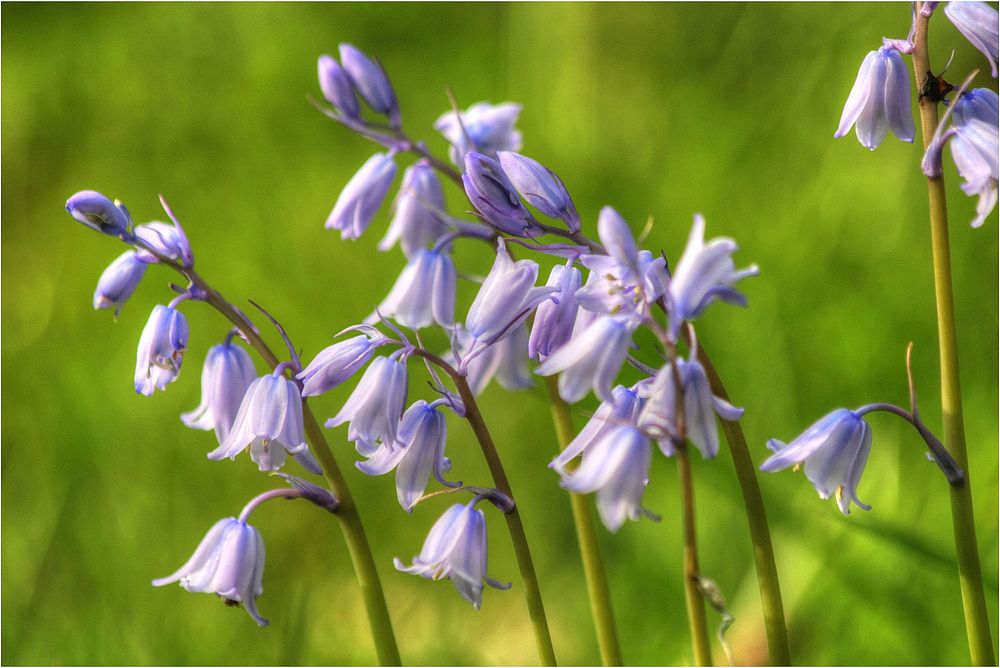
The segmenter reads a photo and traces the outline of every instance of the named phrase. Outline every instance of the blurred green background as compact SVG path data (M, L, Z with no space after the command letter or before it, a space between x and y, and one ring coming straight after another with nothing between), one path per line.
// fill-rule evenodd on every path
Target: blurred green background
M322 224L343 185L375 147L321 116L305 99L316 95L315 58L347 40L379 58L394 81L407 129L442 154L446 146L431 128L452 86L463 107L480 100L523 102L524 151L560 173L593 235L598 208L611 203L639 230L648 215L657 221L646 246L678 257L695 211L706 214L709 233L738 239L737 265L760 264L761 277L743 282L750 309L711 308L698 329L739 406L755 460L764 461L768 437L791 438L831 408L877 400L907 402L903 358L907 341L915 342L915 370L926 420L939 431L936 337L928 229L919 148L890 137L872 154L853 138L832 139L861 58L885 36L903 37L911 20L905 4L144 4L5 4L2 11L3 303L2 663L11 664L363 664L375 661L344 543L332 518L305 504L269 503L254 516L269 550L260 610L273 624L259 630L244 613L205 596L148 584L183 564L208 527L272 484L247 460L209 462L212 434L184 429L177 416L198 404L203 354L227 329L209 308L189 304L190 347L180 380L150 400L132 392L135 344L151 307L168 299L169 272L154 267L117 322L89 307L97 276L123 249L71 220L62 207L70 193L89 187L125 201L139 222L163 217L156 195L163 192L187 228L201 273L238 305L252 298L277 315L309 358L382 299L402 265L402 255L374 250L388 220L386 206L361 241L343 242ZM945 483L913 432L894 417L875 416L875 445L858 493L875 508L844 517L792 472L760 476L775 541L794 658L804 664L957 664L968 662ZM477 613L450 586L394 572L391 557L410 558L450 499L427 502L408 517L396 504L392 478L365 478L340 428L329 437L360 505L382 576L404 661L414 664L529 664L537 661L512 553L501 519L490 510L490 574L515 583L512 592L489 591ZM555 449L542 387L513 397L492 386L482 400L525 518L559 658L569 665L599 662L566 495L546 466ZM961 195L950 156L946 158L963 382L976 514L994 637L997 629L998 441L997 418L997 215L972 231L974 200ZM635 665L691 662L681 584L679 503L674 463L656 455L644 504L664 517L601 533L625 659ZM765 661L759 602L743 511L731 461L695 461L702 570L719 583L737 620L729 635L740 664ZM933 56L939 68L954 48L953 79L986 64L942 15L933 20ZM448 453L455 462L454 478L484 484L488 474L467 427L452 420ZM483 274L491 261L479 245L459 249L460 268ZM335 414L350 389L344 388L311 402L320 418ZM451 188L452 211L468 208ZM474 292L466 285L459 300L461 312Z

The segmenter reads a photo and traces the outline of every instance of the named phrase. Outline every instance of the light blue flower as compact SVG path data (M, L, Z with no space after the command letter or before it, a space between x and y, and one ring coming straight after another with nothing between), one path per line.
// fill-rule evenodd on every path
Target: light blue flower
M397 441L397 430L407 398L407 371L405 363L392 358L379 356L373 361L338 414L326 422L327 429L349 422L348 440L354 442L359 453L368 457L375 452L381 443L393 443Z
M222 344L212 346L207 353L203 368L201 382L202 397L199 406L194 410L181 415L181 420L190 428L204 430L214 430L218 441L221 445L225 441L235 420L247 390L256 377L256 370L248 353L230 340Z
M835 494L841 511L845 515L849 514L851 502L865 510L870 510L870 506L860 501L857 496L857 488L871 449L871 430L868 424L852 410L837 409L822 418L788 444L771 438L767 447L775 453L759 468L767 472L779 471L791 466L804 463L804 472L823 500Z
M260 627L266 626L269 622L260 615L257 609L256 600L262 593L262 577L265 559L263 538L255 527L235 518L219 520L206 534L189 560L177 571L169 576L151 581L154 587L177 582L189 592L218 594L228 605L243 604L247 612Z
M67 201L65 207L74 219L99 232L113 236L122 236L128 233L130 219L127 210L118 202L113 202L101 193L90 190L86 190L75 193Z
M604 401L581 431L548 466L564 476L569 474L566 467L572 460L584 453L611 431L623 425L634 425L642 407L642 402L636 389L618 385L612 391L612 401Z
M854 126L860 143L871 150L878 148L890 129L898 139L912 143L915 131L911 108L911 91L908 70L898 51L881 46L877 51L870 51L863 61L854 85L845 104L839 126L834 137L842 137Z
M385 337L359 335L327 347L318 353L308 365L295 377L303 383L302 396L307 397L320 395L339 385L347 380L370 360L377 348L388 341Z
M558 382L559 394L567 402L574 403L582 399L591 388L599 398L605 401L613 401L612 386L626 358L631 341L631 334L637 324L632 318L601 316L580 333L545 360L536 370L537 375L547 376L560 373Z
M520 200L515 188L506 175L498 161L479 152L470 152L465 155L465 172L462 176L463 185L467 196L484 221L492 227L511 235L522 237L536 236L540 231L536 222Z
M117 317L123 305L131 296L138 286L145 272L147 265L139 259L134 251L128 250L111 263L100 276L93 298L93 308L98 309L115 308L115 317Z
M969 41L975 48L982 52L991 66L992 75L995 79L998 75L997 63L999 58L998 53L998 41L1000 41L1000 27L998 27L998 10L985 2L965 0L959 1L947 2L943 12L955 26Z
M972 227L980 227L996 206L998 197L998 118L998 97L996 92L988 89L976 88L962 95L954 104L952 130L945 134L951 134L951 152L957 168L964 181L960 186L967 195L978 195L977 216L971 223Z
M451 145L449 155L453 163L461 168L464 164L465 155L472 150L494 158L499 151L519 151L522 146L522 134L514 128L523 107L519 104L507 102L494 106L484 101L471 105L467 111L457 114L453 111L446 112L437 119L434 126Z
M499 151L497 155L501 168L521 196L530 204L550 218L561 219L572 232L580 229L580 219L569 193L557 175L533 159L510 151Z
M400 116L396 96L387 75L380 63L370 58L360 50L348 43L341 43L339 47L340 60L350 79L356 89L372 109L378 113L387 116L392 127L398 128L400 124Z
M159 254L177 262L186 267L193 266L193 254L189 242L183 229L175 223L167 223L159 221L152 222L140 225L135 228L135 236ZM139 246L136 251L138 259L151 264L159 263L158 257Z
M398 570L432 580L450 578L459 594L478 610L482 603L483 581L496 589L508 589L510 584L503 584L487 576L487 536L484 513L474 507L478 498L466 505L456 504L447 510L431 529L418 556L414 557L412 566L405 566L398 558L394 559L394 565Z
M359 239L369 225L386 196L396 174L396 166L390 153L377 153L368 159L342 190L325 224L325 228L340 230L342 239Z
M319 83L325 99L349 119L360 119L360 108L354 88L350 78L346 71L335 59L328 55L321 55L318 60L317 66Z
M445 210L445 203L442 187L433 167L425 160L421 160L407 168L404 173L401 186L394 204L394 216L385 235L378 245L379 250L387 251L398 241L405 256L409 258L415 253L436 241L447 232L447 227L441 218Z
M137 359L135 377L135 388L137 393L150 397L156 389L163 390L178 377L188 339L188 326L183 314L170 306L156 305L153 310L141 334L137 350Z
M528 344L528 358L541 360L554 353L571 339L578 310L576 295L581 286L581 274L577 268L566 265L555 265L551 271L546 285L557 289L553 299L543 302L537 307Z
M378 309L380 315L392 318L405 327L417 329L436 323L447 329L454 324L454 306L457 276L451 257L447 253L423 249L414 253Z

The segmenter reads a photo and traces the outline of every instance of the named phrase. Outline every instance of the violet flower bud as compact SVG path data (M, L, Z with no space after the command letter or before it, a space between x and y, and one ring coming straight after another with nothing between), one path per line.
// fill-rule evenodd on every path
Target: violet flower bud
M731 238L719 237L711 240L706 244L704 238L705 219L698 213L695 218L685 249L670 281L669 287L671 332L676 336L682 322L700 316L712 301L718 300L731 304L745 307L747 303L745 296L733 287L736 282L744 278L758 275L759 269L755 264L737 271L731 256L739 247Z
M549 217L563 220L571 232L580 230L580 219L569 193L557 175L536 161L520 154L501 150L497 155L503 171L519 193L527 202Z
M542 303L537 307L528 345L528 357L541 360L555 352L571 339L578 309L575 295L581 286L581 274L577 268L565 265L555 265L551 271L546 286L558 288L554 299Z
M437 119L434 126L450 144L449 157L456 166L463 167L467 152L475 151L490 157L496 157L499 151L519 151L522 146L522 134L514 128L523 107L519 104L508 102L493 106L485 101L471 105L465 112L457 114L453 111L446 112Z
M251 460L255 462L261 471L276 471L284 465L286 453L294 455L299 463L312 472L319 474L321 470L308 451L304 433L302 402L297 384L281 375L269 374L258 378L251 383L244 396L227 438L219 447L208 454L208 459L217 460L227 457L232 459L249 447Z
M140 260L134 251L128 250L112 262L100 276L93 298L93 308L98 309L115 308L115 317L117 317L123 305L131 296L139 284L145 272L147 265Z
M513 186L497 161L477 152L468 152L465 157L465 172L461 178L467 195L485 222L501 231L515 236L526 237L536 236L540 230L531 215L521 202Z
M351 79L346 72L335 59L328 55L321 55L318 60L318 76L321 89L325 98L329 102L347 118L357 120L360 116L360 108Z
M127 235L129 229L130 219L126 210L120 204L113 202L101 193L90 190L84 190L76 193L67 200L65 208L76 220L99 232L113 236Z
M400 116L395 93L384 69L378 61L372 59L351 44L343 43L339 45L340 59L343 67L357 91L373 110L388 117L392 127L400 128Z
M379 440L383 443L393 443L397 441L397 430L406 401L408 378L406 364L395 359L379 356L373 361L338 414L326 422L325 426L331 429L349 421L348 440L354 442L359 453L368 456L377 450Z
M851 502L865 510L870 510L870 506L860 501L857 496L857 488L871 449L871 430L868 423L851 410L837 409L822 418L788 444L771 438L767 447L775 453L759 468L767 472L779 471L804 462L804 472L823 500L835 494L841 511L845 515L849 514Z
M496 341L525 319L537 305L550 298L557 288L553 287L535 287L539 266L532 260L513 261L507 251L502 237L498 242L497 256L489 274L484 281L469 310L465 322L466 328L473 339L488 344Z
M424 249L416 252L401 273L389 293L379 306L378 312L385 316L394 318L401 325L415 329L426 327L436 322L447 329L453 325L456 284L456 270L449 254Z
M396 169L391 153L378 153L369 158L342 190L325 224L325 229L336 229L341 231L342 239L357 239L363 234L381 205L395 177Z
M487 575L487 535L483 511L473 508L479 497L466 505L456 504L447 510L431 529L419 555L413 558L413 564L407 567L397 558L393 560L397 570L432 580L450 578L459 594L478 610L482 603L483 581L496 589L508 589L511 585L498 582Z
M637 324L632 318L605 316L596 320L581 333L545 360L536 370L537 375L548 376L559 373L559 394L567 402L574 403L582 399L590 389L604 401L613 401L612 386L626 358L631 341L631 335Z
M998 41L1000 41L1000 31L998 13L997 9L985 2L965 0L947 3L944 9L944 13L960 32L967 38L969 42L985 56L991 67L991 73L995 79L998 75Z
M219 520L206 534L189 560L177 571L169 576L151 581L154 587L177 582L189 592L210 593L218 595L229 605L243 604L247 612L260 627L266 626L269 622L260 615L257 609L256 600L262 593L262 579L265 557L263 539L255 527L235 518Z
M998 197L998 117L1000 113L997 93L988 89L979 88L966 92L954 104L953 119L953 134L950 148L957 168L964 181L960 186L967 195L978 195L977 216L971 223L972 227L980 227L996 206Z
M574 459L584 453L611 431L625 425L634 425L643 404L636 389L618 385L613 389L611 401L603 401L597 410L581 431L548 466L564 476L570 475L565 467Z
M303 388L301 393L303 397L318 396L341 384L351 377L370 360L376 349L389 341L384 337L371 337L364 335L359 335L334 344L320 351L306 367L295 376L302 382Z
M169 306L157 305L153 309L140 337L137 352L137 360L135 376L135 388L137 393L150 397L156 389L163 390L178 377L188 339L188 328L184 314Z
M182 422L190 428L204 430L214 430L219 444L225 442L238 413L247 390L256 377L256 370L248 353L241 347L229 341L211 347L206 356L203 368L201 382L202 397L199 406L194 410L181 415Z
M159 254L188 267L193 266L193 255L189 242L183 229L178 224L171 224L159 221L154 221L135 227L135 236ZM136 250L137 257L144 262L151 264L159 263L158 257L139 246Z
M617 532L627 519L638 520L643 513L641 499L648 481L648 474L651 461L651 450L649 441L643 433L633 426L615 425L602 434L598 439L584 451L580 466L573 472L564 476L561 485L565 489L580 494L597 492L597 508L603 524L612 532Z
M854 124L858 140L866 147L872 150L877 148L890 130L899 139L912 143L915 132L911 109L911 92L908 70L899 53L893 49L888 49L883 46L876 51L870 51L863 61L854 85L846 102L835 138L844 137Z
M417 251L436 241L447 232L447 227L442 221L440 217L445 208L444 196L441 184L434 170L427 161L421 160L407 168L404 172L400 189L394 204L394 216L385 235L378 245L379 250L388 251L398 240L405 256L409 258Z
M336 513L339 506L339 500L327 489L296 476L281 472L272 474L283 479L296 490L301 494L301 498L307 500L331 513Z
M450 462L444 455L447 434L445 418L437 408L441 401L429 404L423 400L418 400L404 413L397 430L397 442L383 442L377 450L369 454L367 461L356 463L356 467L367 475L382 475L396 468L397 499L405 511L410 512L418 499L423 496L432 473L438 482L447 486L457 486L443 479L444 472L450 469Z

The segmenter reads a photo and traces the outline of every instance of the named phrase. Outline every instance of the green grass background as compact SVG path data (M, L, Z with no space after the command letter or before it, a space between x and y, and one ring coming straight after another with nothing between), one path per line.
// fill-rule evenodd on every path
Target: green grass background
M402 265L402 255L374 250L389 217L385 208L361 241L344 242L322 225L341 188L374 147L320 116L305 99L318 93L314 60L348 40L381 59L395 84L407 129L445 152L430 124L447 108L446 85L467 105L478 100L523 102L524 151L563 176L592 235L599 207L612 203L639 231L648 215L657 223L646 245L678 257L694 211L706 214L709 233L738 239L737 265L759 263L762 275L743 284L751 308L712 307L698 329L739 406L755 460L764 461L768 437L791 438L832 407L878 400L906 403L903 349L915 341L915 370L926 421L940 432L934 304L920 148L890 138L872 154L852 138L832 139L860 61L885 35L903 37L911 20L905 4L112 4L4 4L2 14L2 330L2 662L6 664L363 664L375 661L344 543L332 518L305 504L269 503L254 516L268 547L261 611L273 624L259 630L244 613L205 596L148 584L183 563L208 527L272 484L246 460L209 462L212 434L184 429L177 415L197 405L203 352L225 334L225 323L205 306L187 305L192 339L181 379L151 399L133 394L134 347L151 306L168 299L168 271L153 268L118 320L89 308L98 274L123 249L69 219L62 204L75 190L94 188L125 201L139 222L163 217L156 195L163 192L187 227L201 273L238 305L252 298L274 312L309 358L382 299ZM874 416L875 444L859 493L874 509L844 517L792 472L761 476L785 599L793 657L805 664L952 664L968 662L945 483L912 431L894 417ZM489 591L477 613L449 585L394 572L390 559L414 555L447 500L433 500L408 517L397 505L391 478L367 478L355 470L342 428L329 437L362 509L405 661L414 664L525 664L537 660L512 553L500 517L490 510L490 574L515 581L511 592ZM546 466L555 450L542 387L513 397L492 386L482 400L525 518L559 659L566 664L599 662L566 495ZM997 624L997 215L972 231L974 201L962 194L947 156L957 316L976 517L994 637ZM601 533L625 658L631 664L688 663L691 657L684 612L675 465L657 454L644 503L664 518ZM719 583L737 620L729 635L741 664L765 661L759 601L740 494L726 453L695 465L702 571ZM936 67L955 49L952 79L987 65L941 15L931 30ZM488 475L467 426L450 420L454 477L485 484ZM462 269L483 274L490 264L483 247L459 249ZM334 415L350 389L342 388L312 402L319 417ZM468 208L451 188L452 211Z

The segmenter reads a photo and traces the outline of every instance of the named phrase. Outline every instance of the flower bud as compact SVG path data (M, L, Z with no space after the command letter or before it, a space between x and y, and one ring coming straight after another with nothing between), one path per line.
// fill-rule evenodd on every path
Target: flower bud
M95 309L115 308L116 317L124 304L134 292L144 275L147 265L139 259L134 251L130 250L120 256L110 264L100 276L93 298L93 305Z
M328 55L322 55L318 60L318 76L321 89L326 100L348 118L357 119L360 115L360 108L353 85L347 73L336 60Z
M339 48L342 65L354 86L371 108L378 113L388 117L392 126L398 128L400 123L398 106L395 93L383 68L378 62L371 59L361 51L349 43L342 43Z
M396 171L396 166L389 154L378 153L369 158L343 189L325 224L325 228L341 230L342 239L358 239L368 226L382 203L393 181Z
M539 230L530 214L521 202L514 187L497 161L482 154L470 151L465 157L465 172L461 178L467 195L484 220L492 226L506 233L522 237L535 236Z
M499 151L498 156L501 167L510 181L525 200L548 217L562 220L572 232L580 230L580 219L570 196L564 185L557 175L536 161L520 154L507 151Z
M65 207L70 214L78 221L99 232L113 236L120 236L128 232L129 222L129 217L124 207L115 203L99 192L88 190L78 192L67 200Z

